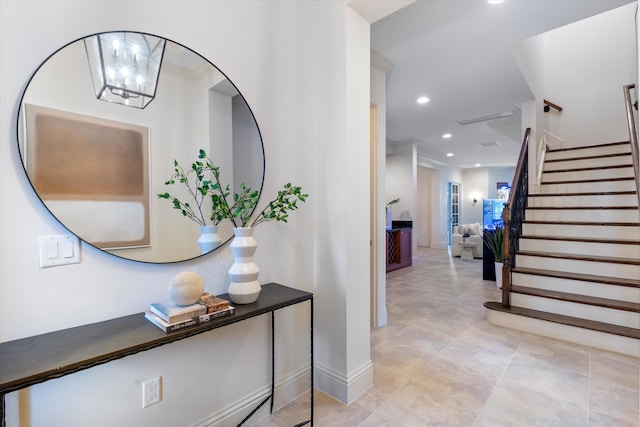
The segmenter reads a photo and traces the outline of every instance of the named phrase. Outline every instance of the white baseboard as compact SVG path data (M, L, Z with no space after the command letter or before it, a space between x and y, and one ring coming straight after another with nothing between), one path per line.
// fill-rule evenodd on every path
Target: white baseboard
M220 427L238 424L262 401L270 394L270 385L266 385L252 393L220 409L203 420L195 424L194 427ZM310 390L310 368L306 366L290 374L286 377L276 381L274 407L274 411L281 408L309 390ZM252 416L251 420L255 422L269 416L270 401L268 402Z
M373 384L373 365L370 359L369 361L350 373L348 377L336 371L317 363L315 365L315 387L347 405L352 402L369 389Z

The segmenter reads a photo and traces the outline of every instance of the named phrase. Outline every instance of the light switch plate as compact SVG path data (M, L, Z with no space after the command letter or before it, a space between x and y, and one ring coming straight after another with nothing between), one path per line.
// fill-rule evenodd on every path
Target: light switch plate
M71 264L80 262L80 242L76 235L59 235L39 236L39 243L40 267L49 267L53 266Z

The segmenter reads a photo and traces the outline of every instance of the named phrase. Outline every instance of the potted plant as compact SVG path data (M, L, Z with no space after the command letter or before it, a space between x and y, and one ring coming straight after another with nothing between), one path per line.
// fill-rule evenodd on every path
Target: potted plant
M197 222L205 217L202 213L202 201L210 198L212 210L210 220L216 224L227 218L233 225L235 237L230 246L235 261L229 270L231 281L228 292L231 300L236 303L243 304L254 302L260 293L260 286L257 280L259 270L253 261L253 256L257 247L253 234L254 227L264 222L273 221L287 222L289 212L298 209L298 202L305 202L308 194L303 193L301 187L286 183L277 194L257 215L253 215L259 199L260 193L241 183L239 193L233 193L232 201L228 200L231 193L229 185L223 186L220 180L220 168L215 166L204 150L200 149L197 161L193 163L191 171L185 173L174 160L175 173L166 184L171 185L177 181L185 184L196 203L197 212L188 204L167 193L157 195L160 197L173 200L174 208L181 210L183 215ZM195 174L194 190L189 185L189 177L191 173Z
M158 198L166 199L171 201L174 209L179 210L183 216L197 223L201 228L201 236L198 241L202 253L208 252L216 247L222 242L217 232L218 224L228 216L228 206L221 201L230 193L228 187L222 191L215 191L216 182L219 182L219 168L214 167L210 161L197 160L191 164L191 168L186 171L174 158L174 172L164 185L183 184L187 197L191 202L182 200L177 197L166 192L157 194ZM210 213L207 219L203 211L205 201L210 202Z
M504 260L504 227L498 226L493 230L484 230L483 235L483 243L489 248L493 254L495 263L496 282L498 287L502 288L502 268Z
M386 214L386 228L391 230L392 226L392 210L391 206L394 204L398 203L400 200L400 198L396 198L387 203L386 208L385 206Z

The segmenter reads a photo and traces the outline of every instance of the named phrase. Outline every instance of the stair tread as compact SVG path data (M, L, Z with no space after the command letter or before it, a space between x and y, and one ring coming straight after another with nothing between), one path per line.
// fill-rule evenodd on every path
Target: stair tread
M640 329L633 328L606 323L563 315L525 308L515 306L505 307L499 302L485 302L484 306L489 309L528 317L571 326L622 336L635 339L640 339Z
M556 173L577 172L582 172L607 169L632 168L634 163L627 163L629 164L624 164L605 166L582 167L562 169L547 170L543 170L543 177L545 173L546 174ZM568 161L567 159L563 161Z
M637 206L528 206L526 210L590 210L637 210L640 208Z
M575 151L573 150L588 149L599 148L616 146L625 145L630 145L630 141L618 141L616 142L605 143L592 145L576 146L560 148L553 148L545 150L549 153L558 152Z
M522 267L514 267L511 273L516 273L527 274L550 277L583 281L630 287L640 288L640 280L602 276L579 273L575 273Z
M511 288L511 292L528 295L577 303L632 312L640 313L640 303L636 303L628 301L622 301L565 292L527 287L526 286L512 285Z
M542 181L540 185L568 184L579 183L609 182L626 181L634 181L634 177L620 177L618 178L602 178L586 179L576 180L554 181Z
M558 241L583 242L594 243L622 244L640 245L640 240L636 239L615 239L603 238L581 237L550 236L538 235L521 235L520 238L523 239L549 240Z
M585 160L600 159L606 158L619 157L630 156L632 152L619 153L602 154L586 156L574 157L558 159L552 159L546 160L545 158L545 163L561 162L565 162Z
M526 224L558 225L569 226L573 225L580 226L627 226L636 227L640 226L640 222L597 222L593 221L589 222L563 221L537 220L525 220L521 223Z
M553 197L560 196L564 197L571 196L604 196L627 195L634 195L637 193L634 191L602 191L600 192L590 192L578 193L574 192L570 193L565 192L561 193L544 193L528 194L528 197Z
M544 257L550 258L567 259L601 262L620 264L640 265L640 260L638 259L617 257L589 255L575 254L570 254L551 252L529 251L524 251L518 250L515 255L520 255Z

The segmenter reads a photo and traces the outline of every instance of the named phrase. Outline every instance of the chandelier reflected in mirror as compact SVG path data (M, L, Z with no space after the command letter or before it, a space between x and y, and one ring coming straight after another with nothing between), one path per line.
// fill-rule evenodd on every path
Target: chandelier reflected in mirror
M165 46L165 39L145 34L132 32L108 32L86 38L84 42L96 95L98 99L138 108L145 108L155 97Z

